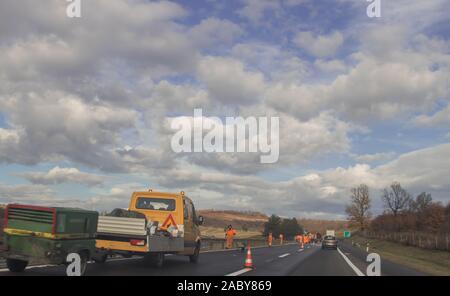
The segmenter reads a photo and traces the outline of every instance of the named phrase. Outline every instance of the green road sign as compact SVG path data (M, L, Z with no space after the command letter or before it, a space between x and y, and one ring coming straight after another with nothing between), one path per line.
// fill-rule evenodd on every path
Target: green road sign
M350 238L351 236L351 232L349 231L344 231L344 238Z

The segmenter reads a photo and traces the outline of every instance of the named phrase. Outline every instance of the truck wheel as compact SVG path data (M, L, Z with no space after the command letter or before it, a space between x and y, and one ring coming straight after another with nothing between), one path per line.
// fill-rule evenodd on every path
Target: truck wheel
M12 272L23 272L27 266L29 262L15 259L7 259L7 265L8 269Z
M158 268L161 268L163 266L165 257L164 253L158 253L155 255L154 262L154 266Z
M189 261L192 263L197 263L199 258L200 252L200 246L199 242L196 246L195 251L194 249L194 254L189 256Z
M156 253L149 254L145 256L145 260L149 262L152 266L159 268L160 268L163 266L165 257L164 253L160 252Z

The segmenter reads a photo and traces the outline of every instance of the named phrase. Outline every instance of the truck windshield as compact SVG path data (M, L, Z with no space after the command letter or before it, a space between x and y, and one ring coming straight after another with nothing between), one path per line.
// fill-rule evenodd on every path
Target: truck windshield
M138 209L152 210L167 211L174 211L175 209L175 201L176 200L172 199L152 198L142 197L137 198L136 207Z

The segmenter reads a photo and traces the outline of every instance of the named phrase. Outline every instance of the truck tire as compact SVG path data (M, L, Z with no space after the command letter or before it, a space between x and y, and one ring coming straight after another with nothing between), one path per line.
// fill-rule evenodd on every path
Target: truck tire
M156 253L152 253L145 256L145 260L150 263L153 267L160 268L163 266L165 257L164 253L160 252Z
M196 247L194 251L194 254L189 256L189 261L192 263L197 263L199 258L200 252L200 243L197 243Z
M8 269L12 272L19 273L17 272L22 272L24 271L28 264L28 262L26 261L15 259L7 259L6 261Z
M165 254L163 253L158 253L155 255L154 262L154 266L158 268L162 268L163 264L164 264Z

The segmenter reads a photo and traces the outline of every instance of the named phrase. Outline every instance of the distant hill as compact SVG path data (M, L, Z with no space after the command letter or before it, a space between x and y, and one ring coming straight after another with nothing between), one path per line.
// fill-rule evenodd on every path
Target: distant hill
M310 232L317 232L322 233L322 234L326 232L326 230L335 230L338 232L342 232L343 230L348 228L348 221L338 220L327 220L305 219L298 219L299 224L305 229Z
M256 212L247 212L235 211L205 210L199 210L199 215L203 216L205 221L203 226L207 227L224 228L230 224L235 228L240 229L246 228L250 230L255 230L260 231L264 228L264 224L267 220L268 216L262 213Z
M231 224L234 228L239 229L247 228L248 230L259 231L263 231L264 227L264 223L268 221L268 216L265 214L257 212L234 211L228 210L200 210L198 214L203 216L205 220L204 227L210 227L224 229L227 225ZM336 230L337 232L341 232L348 227L348 222L341 220L326 220L308 219L298 218L298 223L305 229L310 232L317 232L324 233L328 230Z

